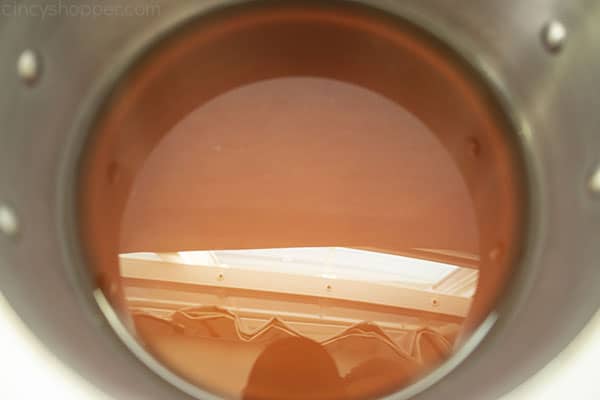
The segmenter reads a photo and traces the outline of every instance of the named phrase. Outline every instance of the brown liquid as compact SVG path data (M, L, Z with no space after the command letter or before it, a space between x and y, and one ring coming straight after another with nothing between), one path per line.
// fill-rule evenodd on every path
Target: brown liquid
M153 52L123 81L98 124L83 166L81 193L82 231L89 258L100 286L149 350L176 373L213 392L235 398L366 398L388 394L415 381L450 356L458 341L485 317L505 286L519 243L521 189L516 159L506 135L507 127L487 96L444 51L419 37L414 31L362 10L283 7L244 9L214 16L174 37ZM282 272L282 264L242 266L203 261L200 266L185 266L178 252L287 248L334 247L360 256L383 254L435 261L457 266L452 275L434 282L394 281L388 276L369 275L369 265L351 265L366 271L339 278L351 266L323 264L323 274L309 275L310 264L298 263L298 271ZM136 259L125 254L151 252L156 259ZM480 280L474 299L467 288Z

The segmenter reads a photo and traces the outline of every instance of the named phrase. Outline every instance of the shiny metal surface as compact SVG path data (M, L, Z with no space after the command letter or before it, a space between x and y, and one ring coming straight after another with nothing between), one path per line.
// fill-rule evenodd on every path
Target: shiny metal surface
M37 55L33 50L27 49L22 52L19 56L17 62L17 71L20 78L26 83L31 84L35 82L39 75L40 69L40 62Z
M599 307L600 205L595 197L589 195L590 173L597 165L599 151L600 102L595 85L600 67L600 4L592 1L466 1L458 5L442 0L406 1L363 1L409 20L438 37L462 54L487 80L510 111L519 129L518 137L528 157L531 222L528 249L521 262L524 266L507 301L497 310L498 320L476 349L444 379L430 387L399 395L401 399L416 393L415 399L461 398L466 400L495 399L518 385L555 356L578 332ZM78 273L83 270L73 227L73 187L78 155L86 134L85 129L110 86L133 59L157 38L202 11L234 2L213 0L197 1L160 2L160 15L133 18L117 17L77 18L62 16L41 20L25 16L0 19L0 36L12 38L0 42L0 86L1 153L0 160L0 200L16 205L24 234L17 243L0 236L0 279L2 291L28 324L57 355L103 389L121 394L123 398L178 399L191 398L147 370L115 335L93 299L91 283ZM24 87L14 74L14 62L24 48L35 47L44 61L44 77L33 87ZM549 53L539 39L545 22L555 19L561 20L570 35L560 53Z
M597 168L592 174L589 181L588 186L590 191L594 193L600 193L600 168Z
M14 236L18 233L19 229L19 224L18 219L15 213L12 208L4 204L0 204L0 232L7 236Z
M542 30L542 39L544 44L549 51L553 52L557 52L561 49L565 42L567 38L567 31L564 25L559 21L554 20L547 23Z

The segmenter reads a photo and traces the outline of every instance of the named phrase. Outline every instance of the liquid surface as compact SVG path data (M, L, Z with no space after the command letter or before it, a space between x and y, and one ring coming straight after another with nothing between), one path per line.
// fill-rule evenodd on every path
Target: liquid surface
M449 356L471 304L477 280L478 231L469 192L450 156L434 135L415 117L383 96L357 86L328 79L301 77L275 79L247 85L223 94L192 112L172 129L150 154L134 185L125 210L121 233L121 272L125 285L125 293L139 336L169 366L201 386L233 398L364 398L389 392L409 384ZM434 259L450 249L463 258L466 268L414 258L414 253Z
M293 399L365 399L391 394L425 376L450 357L489 314L504 291L520 248L522 191L519 159L513 147L510 125L489 92L452 53L411 26L374 10L337 2L259 2L250 7L234 7L213 13L169 36L143 56L116 87L97 121L81 167L80 208L81 234L94 281L141 344L165 367L204 390L228 398Z

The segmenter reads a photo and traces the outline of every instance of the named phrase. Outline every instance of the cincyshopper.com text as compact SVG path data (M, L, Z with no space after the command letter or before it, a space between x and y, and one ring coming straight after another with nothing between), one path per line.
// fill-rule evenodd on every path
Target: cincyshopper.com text
M41 2L38 4L25 3L17 0L11 1L4 1L0 0L0 17L31 17L44 19L54 17L111 17L115 16L126 17L148 17L160 15L160 4L154 1L143 4L135 4L125 1L120 3L99 1L86 4L81 4L72 3L61 0L53 2Z

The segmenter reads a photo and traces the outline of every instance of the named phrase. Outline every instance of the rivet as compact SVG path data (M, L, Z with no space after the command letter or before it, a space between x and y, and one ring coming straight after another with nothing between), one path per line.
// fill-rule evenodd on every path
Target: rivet
M17 64L17 71L19 76L25 83L30 84L34 83L38 79L40 71L40 63L38 55L33 50L27 49L21 53L18 59Z
M330 284L326 285L326 290L330 292L331 290L332 292L332 286L333 285Z
M490 261L494 262L498 262L502 258L504 251L504 247L502 243L498 243L495 247L491 249L489 253L489 257Z
M588 185L589 190L593 193L600 195L600 167L599 165L593 173L589 180Z
M219 273L217 277L218 282L219 281L223 281L224 279L224 275L223 273Z
M437 298L433 298L431 301L432 306L434 307L438 307L439 305L439 300Z
M542 38L544 45L548 51L553 52L558 52L563 46L566 40L567 36L567 31L565 26L559 21L554 20L547 23L544 27L542 31Z
M117 162L112 162L108 165L107 172L107 177L110 184L116 184L119 180L121 173L119 165Z
M13 209L6 205L0 203L0 231L5 235L10 236L14 236L18 233L19 229L19 224L17 216Z
M481 152L481 145L478 139L474 137L468 137L467 140L468 153L473 157L475 158L479 157L479 156Z

